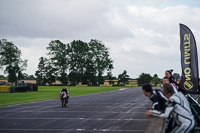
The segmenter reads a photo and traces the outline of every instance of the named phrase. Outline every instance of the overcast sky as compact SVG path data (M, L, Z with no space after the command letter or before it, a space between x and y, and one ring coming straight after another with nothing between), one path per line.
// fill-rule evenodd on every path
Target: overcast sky
M197 47L199 53L200 45L200 0L0 0L0 39L3 38L13 42L22 52L22 59L28 59L28 66L25 72L30 75L34 75L39 62L39 58L43 56L46 57L47 52L46 48L51 40L57 39L66 44L71 42L74 40L80 40L88 42L92 39L96 39L102 41L109 50L110 56L114 61L114 68L113 72L114 76L117 76L126 70L128 75L133 78L137 78L142 72L151 74L152 77L156 73L161 79L164 75L164 72L169 69L173 69L177 73L181 74L179 22L180 23L187 25L192 31L196 39ZM0 74L3 74L2 69Z

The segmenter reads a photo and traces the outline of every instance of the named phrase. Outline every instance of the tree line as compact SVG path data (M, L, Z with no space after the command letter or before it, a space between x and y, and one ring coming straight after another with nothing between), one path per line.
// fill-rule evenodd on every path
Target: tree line
M75 85L79 83L93 85L99 84L103 84L105 80L109 80L109 84L114 84L113 80L118 80L118 84L127 84L129 79L131 79L126 70L125 70L117 77L113 76L112 71L114 68L113 61L110 57L108 49L102 42L94 39L92 39L87 43L80 40L75 40L71 42L66 44L58 40L52 40L48 45L47 49L49 53L46 53L47 57L40 57L37 72L36 70L35 75L29 75L23 72L27 66L27 59L21 59L21 51L14 43L10 42L3 38L0 42L0 69L4 70L4 73L9 75L7 76L8 82L15 82L22 79L35 79L38 84L44 85L48 83L50 85L58 79L62 84L69 84ZM151 82L156 85L161 83L161 79L159 79L157 73L153 77L149 74L143 73L137 78L138 84L142 84L147 82ZM0 75L0 79L5 79L4 75ZM177 77L176 73L173 75Z
M21 51L16 45L11 42L9 42L5 39L1 39L3 40L0 40L0 69L3 70L4 70L4 74L8 74L8 81L10 82L14 82L18 79L21 79L23 75L22 72L23 71L24 71L27 66L27 61L29 60L23 59L25 60L21 59Z
M102 84L104 81L103 75L105 71L107 71L111 72L113 68L113 61L109 56L109 51L101 41L95 40L92 39L89 43L84 42L80 40L75 40L70 43L65 44L63 43L59 40L54 40L50 42L48 47L47 48L48 51L47 56L49 57L41 57L39 60L38 69L36 72L37 83L40 84L47 84L45 83L52 84L56 79L58 80L62 82L60 83L66 84L70 83L73 85L77 84L81 82L83 84L92 84L90 85Z
M47 48L48 52L46 57L40 57L38 66L38 70L36 71L35 75L28 75L22 71L26 70L28 59L21 59L22 54L20 49L12 42L10 42L5 39L0 39L0 69L4 70L4 74L8 74L8 78L3 75L0 75L0 79L6 79L10 82L15 82L22 79L36 79L38 84L46 85L46 83L51 84L57 80L61 81L61 83L66 84L69 82L72 84L77 84L79 83L95 85L96 84L102 84L104 81L106 79L111 81L112 80L118 79L120 84L120 82L127 83L129 77L126 70L121 74L119 74L118 78L114 77L112 73L112 69L114 69L113 64L113 60L109 57L109 53L108 48L106 48L104 44L100 41L93 39L88 43L84 42L80 40L75 40L70 43L65 44L59 40L51 40ZM103 77L104 72L107 71L107 75Z

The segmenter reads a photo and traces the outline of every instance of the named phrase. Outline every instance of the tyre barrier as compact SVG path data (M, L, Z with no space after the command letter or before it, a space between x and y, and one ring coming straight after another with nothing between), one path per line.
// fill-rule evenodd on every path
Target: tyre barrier
M23 92L30 91L30 86L27 86L23 87L15 87L15 92Z
M10 93L21 92L34 91L38 91L38 86L34 85L32 86L22 86L18 87L12 86L13 87L7 86L0 86L0 93L7 93L12 92Z
M38 86L24 86L22 87L15 87L15 92L21 92L34 91L38 91Z
M34 85L35 86L31 86L33 87L33 91L38 91L38 86Z
M15 93L16 91L15 92L15 87L11 87L11 93Z

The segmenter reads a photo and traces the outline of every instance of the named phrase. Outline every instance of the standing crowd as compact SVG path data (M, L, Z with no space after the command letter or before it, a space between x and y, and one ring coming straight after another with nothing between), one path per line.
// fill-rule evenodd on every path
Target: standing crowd
M194 118L191 111L189 104L185 96L185 91L178 86L180 85L176 83L172 75L172 70L168 70L165 72L165 76L162 80L163 84L162 83L161 89L157 89L153 90L151 84L147 83L142 86L143 94L148 97L149 97L152 102L152 108L146 110L145 115L149 117L150 116L155 116L165 118L164 132L167 133L189 133L194 128L195 122Z

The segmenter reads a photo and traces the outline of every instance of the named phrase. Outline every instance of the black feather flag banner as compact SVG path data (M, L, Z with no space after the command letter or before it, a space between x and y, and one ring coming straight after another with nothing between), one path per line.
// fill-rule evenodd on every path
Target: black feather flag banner
M199 77L198 64L198 60L196 42L194 36L190 29L186 26L182 24L180 24L180 44L181 56L182 74L180 85L180 87L188 91L190 91L194 93L199 93Z

